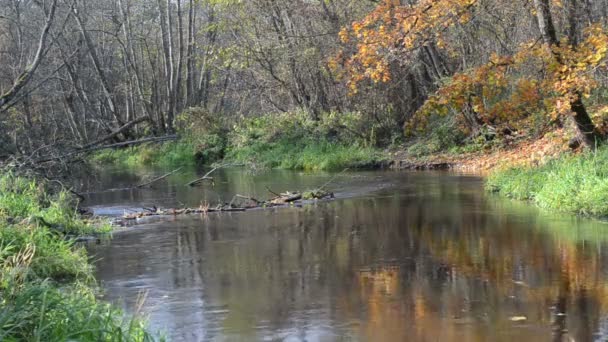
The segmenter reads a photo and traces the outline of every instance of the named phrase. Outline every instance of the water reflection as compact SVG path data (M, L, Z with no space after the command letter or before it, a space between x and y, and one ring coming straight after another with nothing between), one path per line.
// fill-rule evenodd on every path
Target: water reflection
M477 178L442 174L369 173L362 177L342 179L340 185L346 194L359 186L380 189L357 197L298 208L264 210L230 214L184 217L146 225L119 235L111 243L90 247L98 259L98 276L107 290L108 298L132 310L141 291L149 292L145 306L155 328L164 329L173 340L187 340L400 341L485 341L490 340L587 341L608 336L608 256L605 250L608 240L608 226L602 223L543 213L527 206L486 196ZM284 174L280 181L285 188L296 188L319 182L317 178L300 174ZM244 176L241 181L227 182L225 192L261 191L264 181L249 183ZM103 199L104 206L129 200L118 197L115 201ZM194 202L198 191L178 188L189 195Z

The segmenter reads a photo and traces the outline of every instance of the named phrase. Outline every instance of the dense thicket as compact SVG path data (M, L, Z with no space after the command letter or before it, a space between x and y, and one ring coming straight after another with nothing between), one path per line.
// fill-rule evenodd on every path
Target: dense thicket
M0 155L43 153L50 147L80 147L150 135L174 133L186 108L197 107L211 115L233 118L304 109L313 121L328 112L358 112L367 117L381 143L394 142L440 116L454 118L454 128L466 136L475 136L487 128L514 131L536 125L561 124L571 111L585 143L603 134L601 125L588 109L589 104L601 103L606 95L606 68L608 1L570 0L501 1L497 0L395 0L371 1L335 0L146 0L0 0Z

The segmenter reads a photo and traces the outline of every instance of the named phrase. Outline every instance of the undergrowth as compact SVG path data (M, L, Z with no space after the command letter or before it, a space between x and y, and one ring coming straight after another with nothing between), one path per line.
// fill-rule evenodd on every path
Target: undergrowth
M384 126L371 124L360 113L324 113L319 120L312 120L307 112L301 111L278 114L268 114L260 117L242 118L235 124L228 124L220 117L192 109L180 117L181 140L161 145L150 145L124 149L103 151L93 156L92 161L97 164L115 164L128 167L151 166L172 167L197 164L210 164L224 160L226 162L252 164L257 167L299 170L336 170L346 168L366 168L380 165L386 158L377 146L379 142L378 132L382 131L384 136L387 130Z
M490 191L516 199L532 201L540 207L583 215L604 217L608 217L608 147L602 147L595 152L591 152L573 155L566 155L540 166L511 168L495 172L487 179L486 187Z
M109 227L85 221L79 217L68 193L64 192L54 195L48 195L48 190L44 184L8 174L0 175L0 341L151 341L155 338L147 332L141 319L127 317L118 309L97 299L92 267L83 247L79 247L67 236L106 232Z
M190 140L183 140L176 142L168 142L163 144L138 146L115 150L107 150L94 154L92 158L93 163L101 165L106 164L113 164L126 167L149 166L158 166L165 167L194 165L196 162L195 156L196 152L195 146Z

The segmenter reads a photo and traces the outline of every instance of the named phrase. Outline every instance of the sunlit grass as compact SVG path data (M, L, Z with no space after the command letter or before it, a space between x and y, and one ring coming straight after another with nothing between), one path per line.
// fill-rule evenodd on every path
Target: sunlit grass
M608 148L600 148L596 152L577 155L567 155L538 167L521 167L504 170L493 173L487 180L487 189L505 196L521 200L529 200L541 207L556 210L592 216L608 216Z

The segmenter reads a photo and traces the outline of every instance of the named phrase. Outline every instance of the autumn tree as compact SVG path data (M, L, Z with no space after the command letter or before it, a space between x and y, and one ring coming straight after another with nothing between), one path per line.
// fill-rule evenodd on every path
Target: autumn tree
M342 31L341 36L345 44L355 45L355 50L341 52L332 62L336 70L344 75L352 93L356 93L362 82L370 81L377 84L390 82L395 69L411 68L418 63L425 65L424 71L434 79L432 88L427 88L427 99L419 108L408 126L424 124L431 114L454 114L461 118L470 134L476 134L480 125L495 126L501 122L510 124L535 113L546 113L548 122L571 112L578 131L586 144L593 145L600 136L581 99L590 95L596 83L595 76L604 65L606 57L606 30L590 16L584 25L576 16L576 2L570 2L564 16L566 38L559 41L549 2L537 0L532 8L517 2L506 4L495 1L420 1L413 3L385 0L367 16ZM496 48L473 51L483 58L471 58L464 44L479 44L477 36L481 31L492 35L499 44ZM539 36L521 34L521 8L535 14ZM484 17L493 18L487 26ZM543 37L539 45L538 36Z
M558 92L561 92L565 99L566 106L565 111L571 111L578 131L584 143L589 146L595 146L601 137L589 115L585 106L582 101L583 91L577 87L576 81L568 78L568 73L570 66L564 61L569 57L563 54L574 54L577 48L576 35L576 19L572 13L570 16L570 31L568 37L569 38L565 43L569 45L565 50L560 48L560 44L551 11L549 0L534 0L534 4L538 20L540 31L548 51L552 55L555 62L554 72L561 73L560 81L556 87ZM576 1L570 1L569 7L572 12L576 7ZM592 63L596 57L592 56L586 56ZM585 59L576 62L586 64L589 60ZM608 48L608 47L599 47L598 51L601 55L601 49ZM570 84L563 85L559 83L567 83L571 80ZM600 56L598 60L602 60L604 56Z

